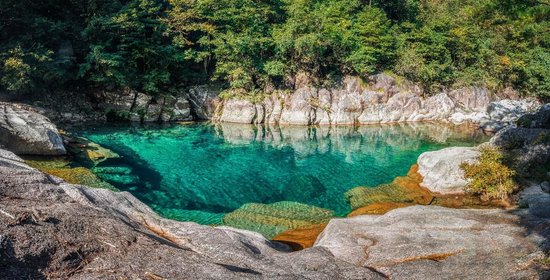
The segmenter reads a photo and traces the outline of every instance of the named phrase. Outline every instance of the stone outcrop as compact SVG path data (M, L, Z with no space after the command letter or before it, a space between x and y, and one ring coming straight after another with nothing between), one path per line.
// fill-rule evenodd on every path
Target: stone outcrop
M548 171L550 164L550 105L547 104L534 114L529 114L519 119L516 126L508 127L500 131L491 139L490 143L495 146L500 147L512 160L512 167L521 174L526 175L536 176Z
M319 88L311 86L304 86L291 93L275 93L256 103L236 98L224 100L218 113L213 119L225 122L248 123L268 123L302 125L331 125L372 124L402 122L440 121L456 123L472 122L489 131L497 131L503 127L512 123L524 114L532 112L538 108L539 103L532 99L521 100L499 99L484 88L470 87L437 94L427 98L423 98L421 89L405 81L398 82L395 78L384 74L372 76L367 84L356 77L346 77L339 86L332 88Z
M524 114L531 113L539 107L539 103L533 99L520 100L516 94L509 94L508 90L498 93L492 93L482 87L466 87L448 91L443 91L428 97L423 94L422 88L408 81L385 74L378 74L370 77L365 81L357 77L346 76L336 85L329 87L313 86L311 80L306 79L295 84L296 88L292 90L279 90L269 89L264 98L257 97L246 99L246 95L227 98L220 97L222 90L220 85L214 84L194 86L175 95L165 93L155 97L130 89L123 89L112 91L98 91L87 94L60 93L46 97L35 105L46 108L43 112L55 122L76 122L104 120L108 118L138 122L173 122L195 120L206 120L250 124L333 125L384 124L384 123L433 121L459 124L467 122L475 123L485 130L495 132L512 123Z
M110 92L105 91L96 93L95 98L101 111L106 113L108 117L136 122L167 122L188 121L193 119L191 111L190 98L187 93L176 96L167 95L154 98L146 94L136 91L127 89Z
M204 85L202 86L196 86L190 89L188 97L193 113L196 118L200 120L208 120L213 118L221 100L219 96L220 90L216 88L211 86Z
M4 103L0 103L0 145L12 151L17 154L44 155L64 155L66 151L61 138L55 125L50 122L47 118L27 107L22 105Z
M418 157L419 173L423 178L423 181L419 184L433 192L443 194L463 194L468 183L464 176L464 171L459 167L463 163L472 163L476 161L480 154L477 148L473 147L452 147L436 151L423 153Z
M501 210L476 210L454 209L430 206L415 206L393 210L382 216L370 215L344 219L332 219L315 244L314 248L320 247L328 249L337 258L359 266L369 267L393 279L544 279L549 275L536 272L537 262L545 259L544 250L548 250L548 220L535 219L525 210L514 212L508 212Z

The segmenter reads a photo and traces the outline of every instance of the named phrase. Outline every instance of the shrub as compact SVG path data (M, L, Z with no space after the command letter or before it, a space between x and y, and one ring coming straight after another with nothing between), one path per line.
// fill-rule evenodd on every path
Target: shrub
M482 199L487 200L495 198L498 199L505 199L512 193L516 186L516 185L513 179L515 172L502 163L503 156L500 150L496 148L487 146L483 146L480 151L481 153L476 163L462 163L460 167L464 172L466 178L470 180L467 190L468 192L476 195L480 195Z

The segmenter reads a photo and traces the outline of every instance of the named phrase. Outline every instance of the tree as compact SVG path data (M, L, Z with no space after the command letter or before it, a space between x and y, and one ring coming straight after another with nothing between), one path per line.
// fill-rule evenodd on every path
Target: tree
M154 0L133 0L114 13L92 18L87 27L83 30L82 34L89 46L89 51L80 67L79 76L97 84L111 88L124 87L129 87L153 94L157 94L169 86L172 81L172 74L178 66L173 67L177 62L176 49L170 37L166 35L167 26L161 19L164 15L166 3Z

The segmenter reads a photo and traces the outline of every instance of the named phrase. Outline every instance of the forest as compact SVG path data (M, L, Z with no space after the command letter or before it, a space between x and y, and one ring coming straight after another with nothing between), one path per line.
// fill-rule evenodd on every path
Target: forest
M511 87L525 96L534 96L547 101L550 97L550 2L546 0L85 0L0 0L0 91L23 95L32 92L99 88L114 89L128 87L153 95L171 93L195 84L219 82L229 91L252 95L270 88L293 87L292 81L299 73L305 73L318 83L330 84L347 74L365 78L375 73L386 72L422 85L428 95L439 90L467 86L483 86L495 91Z

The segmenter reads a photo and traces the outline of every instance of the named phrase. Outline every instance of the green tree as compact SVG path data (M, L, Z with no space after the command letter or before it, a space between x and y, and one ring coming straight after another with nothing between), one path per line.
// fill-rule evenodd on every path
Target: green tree
M83 77L94 83L111 88L124 87L129 87L153 94L157 94L168 87L172 81L172 73L177 70L177 51L170 37L166 35L167 27L161 19L164 15L166 5L163 1L149 0L133 0L114 13L92 18L82 33L89 46L89 51L80 67L79 77Z
M285 1L284 8L287 14L287 21L275 29L274 36L280 59L286 62L291 76L302 70L321 78L334 74L355 74L365 76L383 68L384 64L390 62L393 55L393 41L390 31L391 24L382 11L375 7L365 6L360 0L335 0L329 1L307 0Z

